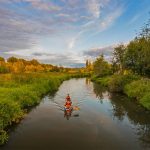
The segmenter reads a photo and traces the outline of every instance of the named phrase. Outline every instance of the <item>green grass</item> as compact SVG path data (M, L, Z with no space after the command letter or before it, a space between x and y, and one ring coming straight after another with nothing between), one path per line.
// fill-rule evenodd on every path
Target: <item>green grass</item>
M40 104L41 97L47 93L53 92L57 90L60 85L63 81L68 79L72 77L81 77L85 75L77 74L73 74L69 75L61 73L31 73L29 74L10 74L0 75L0 145L7 141L8 137L6 130L6 127L10 125L14 122L19 122L19 120L23 118L25 110L25 109L38 104L39 102Z

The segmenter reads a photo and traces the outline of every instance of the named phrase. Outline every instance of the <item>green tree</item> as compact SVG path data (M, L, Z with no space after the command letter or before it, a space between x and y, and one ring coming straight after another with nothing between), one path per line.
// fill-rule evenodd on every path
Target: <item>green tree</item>
M99 56L96 60L93 65L93 69L94 73L97 77L101 77L111 74L111 66L107 63L109 62L105 61L103 55Z
M150 39L143 37L139 38L137 38L132 41L128 44L127 49L125 54L124 63L126 68L131 70L135 73L142 75L150 76L150 58L149 60L150 56Z
M112 66L116 67L115 68L115 69L119 69L120 72L122 72L124 68L124 56L126 49L124 45L122 44L118 45L118 46L114 48L113 57L113 62L112 60L113 64Z

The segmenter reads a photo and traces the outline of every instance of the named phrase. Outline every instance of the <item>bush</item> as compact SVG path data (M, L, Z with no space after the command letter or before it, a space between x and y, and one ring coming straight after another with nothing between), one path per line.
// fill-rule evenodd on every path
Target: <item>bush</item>
M8 135L6 131L2 130L0 132L0 145L4 144L7 140L8 142Z
M131 82L135 80L139 79L139 77L134 75L113 75L111 79L109 80L108 85L110 91L113 92L123 92L124 91L124 87Z
M126 94L130 97L132 97L138 99L139 99L144 96L145 93L149 91L150 93L150 80L146 79L142 79L140 80L134 81L126 86L125 85L125 90L124 90Z
M23 115L23 111L21 109L20 105L16 102L10 100L4 99L0 101L0 117L1 115L0 122L0 131L1 131L7 126L11 124L11 122L18 122L18 118L19 120Z
M148 79L142 79L140 80L134 81L131 83L125 86L125 92L129 97L134 98L139 101L140 104L146 108L150 110L150 80Z
M111 78L112 77L105 77L103 78L98 78L97 77L96 82L105 87L108 87L108 84Z
M140 104L149 110L150 110L150 93L145 93L144 95L140 100Z

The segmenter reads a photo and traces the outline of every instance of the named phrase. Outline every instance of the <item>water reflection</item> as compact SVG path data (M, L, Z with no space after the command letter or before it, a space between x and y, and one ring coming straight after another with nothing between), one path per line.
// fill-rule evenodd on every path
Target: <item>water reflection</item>
M121 122L125 121L126 118L129 122L128 124L134 125L133 126L134 130L135 129L137 137L138 137L139 141L145 149L150 148L150 111L147 111L142 107L134 101L129 99L129 98L124 95L119 94L115 93L109 93L109 96L111 107L112 105L111 114L114 119L116 118L116 119ZM106 93L106 88L101 86L97 84L93 84L93 90L97 97L100 99L101 103L103 103L104 99L103 100L105 91Z
M86 85L90 85L91 84L91 80L88 78L86 78L85 81Z
M109 93L107 91L106 87L100 85L96 83L94 83L93 86L93 91L98 99L99 99L100 102L103 103L103 100L105 96L109 97Z
M68 121L70 117L71 117L73 109L66 109L68 110L64 110L64 116Z

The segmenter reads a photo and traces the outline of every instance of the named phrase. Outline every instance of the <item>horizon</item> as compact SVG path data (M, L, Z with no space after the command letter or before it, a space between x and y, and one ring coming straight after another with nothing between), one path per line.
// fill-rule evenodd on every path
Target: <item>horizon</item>
M21 0L0 0L0 33L1 31L0 40L0 55L6 59L12 56L25 59L37 59L41 63L56 65L60 65L69 67L74 66L79 67L84 65L86 59L95 59L99 54L104 54L105 59L109 61L111 59L113 48L120 43L127 43L133 39L140 30L143 25L148 21L150 9L150 0L125 0L127 1L121 0L120 1L114 0L78 0L74 1L70 0Z

